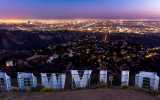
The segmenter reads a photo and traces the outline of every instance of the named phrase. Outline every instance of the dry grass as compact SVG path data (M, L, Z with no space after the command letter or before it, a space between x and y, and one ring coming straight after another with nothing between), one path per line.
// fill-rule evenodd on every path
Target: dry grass
M150 94L143 91L140 91L132 89L126 89L114 88L112 89L104 88L102 89L95 89L81 90L71 91L51 92L42 93L40 92L26 92L22 93L18 92L10 93L5 94L5 93L0 95L0 100L160 100L159 96L154 96Z

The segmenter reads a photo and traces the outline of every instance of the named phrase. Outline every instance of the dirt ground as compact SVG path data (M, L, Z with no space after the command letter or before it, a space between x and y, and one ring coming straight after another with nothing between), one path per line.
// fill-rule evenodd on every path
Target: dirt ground
M27 93L19 94L14 93L0 94L0 100L160 100L160 97L156 96L153 96L148 93L131 89L92 89L88 90L80 90L72 91L58 92L40 93Z

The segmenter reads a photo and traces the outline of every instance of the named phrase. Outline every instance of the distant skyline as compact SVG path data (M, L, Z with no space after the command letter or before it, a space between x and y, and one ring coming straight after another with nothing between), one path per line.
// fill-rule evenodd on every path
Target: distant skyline
M105 18L110 18L112 19L117 18L123 19L128 18L126 19L141 18L160 18L160 0L0 0L0 19L53 19L82 18L100 18L98 19Z

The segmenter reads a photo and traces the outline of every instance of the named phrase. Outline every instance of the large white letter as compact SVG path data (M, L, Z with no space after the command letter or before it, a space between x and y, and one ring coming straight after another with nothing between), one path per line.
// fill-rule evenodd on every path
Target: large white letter
M42 85L47 88L60 89L64 89L66 76L65 74L56 74L58 75L54 74L54 73L49 76L48 77L46 73L41 73L41 77Z
M128 86L129 84L129 71L122 71L121 74L121 86L123 87L124 86Z
M139 87L139 88L148 87L149 84L149 88L153 90L158 90L159 86L159 76L157 76L157 73L149 72L141 72L137 74L136 73L135 80L135 85ZM147 79L149 80L146 80Z
M34 73L28 73L18 72L17 81L18 79L18 85L20 89L25 89L26 85L28 87L35 88L37 85L37 78L32 74Z
M79 75L78 70L71 70L72 78L73 81L74 79L74 82L77 88L82 88L86 87L88 83L90 80L91 72L93 71L89 70L84 70L84 72L82 76L83 77L79 77L82 75ZM72 84L73 86L73 82L72 80Z
M100 80L99 78L100 82L100 83L107 84L107 70L100 70Z
M0 72L0 88L4 89L8 91L11 90L11 80L9 76L5 73L4 72Z

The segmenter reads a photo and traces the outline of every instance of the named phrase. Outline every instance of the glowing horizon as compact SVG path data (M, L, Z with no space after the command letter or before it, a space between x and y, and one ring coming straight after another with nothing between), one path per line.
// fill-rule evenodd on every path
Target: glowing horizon
M160 8L159 3L160 5L160 0L44 0L1 0L0 3L0 18L3 19L60 19L89 18L111 18L109 19L116 18L125 18L135 19L146 18L160 18Z

